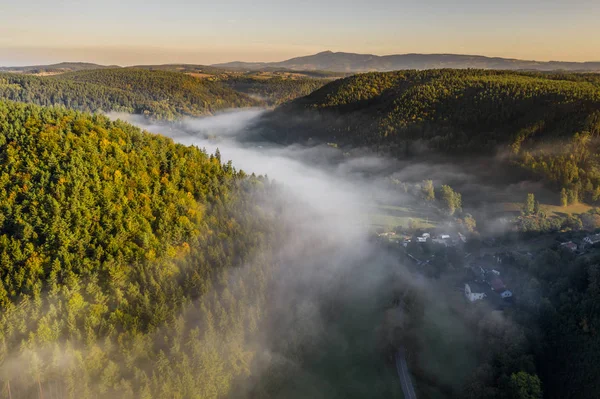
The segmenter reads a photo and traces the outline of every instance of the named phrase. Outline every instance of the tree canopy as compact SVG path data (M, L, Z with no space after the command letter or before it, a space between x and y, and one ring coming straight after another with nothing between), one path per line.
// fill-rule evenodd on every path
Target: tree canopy
M207 115L223 109L261 105L260 101L256 100L216 82L200 80L184 74L175 72L146 70L129 68L105 69L87 70L43 77L8 73L0 73L0 98L44 105L63 105L69 108L88 112L105 111L117 111L147 115L156 119L172 120L184 116L198 116Z
M592 74L551 74L479 70L427 70L361 74L332 82L306 96L280 106L273 114L265 117L264 125L271 136L279 142L306 141L310 139L325 143L332 142L344 147L366 147L397 157L417 157L433 153L465 158L472 156L500 156L507 166L514 165L545 182L557 192L564 188L570 190L569 202L600 200L599 148L600 142L600 77Z
M194 397L215 398L226 395L235 377L246 374L253 354L246 344L261 321L266 285L274 265L267 251L258 252L273 240L273 215L259 204L272 196L274 187L265 179L247 175L199 149L176 144L170 139L146 133L126 123L58 107L44 108L12 102L0 102L0 363L0 391L19 397L74 398Z

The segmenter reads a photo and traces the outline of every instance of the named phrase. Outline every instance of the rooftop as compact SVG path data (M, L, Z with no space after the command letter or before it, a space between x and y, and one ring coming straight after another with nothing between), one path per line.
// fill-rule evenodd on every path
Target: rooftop
M506 287L503 281L499 278L494 278L490 283L491 286L494 291L499 292L503 291L507 288Z

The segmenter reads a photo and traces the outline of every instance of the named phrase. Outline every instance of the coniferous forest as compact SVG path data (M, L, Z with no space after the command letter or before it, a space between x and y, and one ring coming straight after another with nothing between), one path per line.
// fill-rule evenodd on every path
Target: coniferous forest
M247 374L254 355L247 345L262 321L266 287L276 263L264 249L273 244L276 215L261 205L273 192L272 184L263 177L249 176L199 149L175 144L169 139L146 133L126 123L62 108L47 108L4 101L0 105L1 188L0 193L0 307L0 375L3 397L85 398L220 397L230 389L233 379Z
M99 111L122 111L165 121L209 115L228 108L279 105L250 127L276 143L327 143L341 152L363 149L411 162L438 156L453 160L485 157L499 159L499 165L549 189L567 206L600 202L600 80L597 75L466 70L405 71L361 74L327 83L322 80L236 77L203 80L177 72L136 68L85 70L44 77L10 73L0 75L0 398L155 398L292 397L300 392L337 397L399 396L394 366L385 365L392 340L412 345L412 356L424 353L432 309L440 310L404 276L389 272L404 262L398 245L344 247L345 253L331 243L348 232L316 233L297 239L295 232L320 221L284 194L283 183L237 169L217 152L177 144L170 139L103 116ZM578 255L555 243L542 250L506 257L505 265L519 278L514 288L519 296L500 316L484 307L470 307L452 321L468 327L459 339L467 352L476 348L474 365L459 382L433 378L421 369L414 371L421 386L434 386L450 398L540 399L545 398L596 398L600 382L599 353L600 256L593 250ZM462 250L407 243L406 247L430 258L417 272L442 287L448 274L465 269L465 258L483 247L474 216L463 210L469 202L453 187L426 179L417 191L432 212L439 200L443 221L457 224L470 239ZM515 228L499 239L506 248L550 232L574 237L585 229L594 230L597 208L578 216L564 214L560 222L546 216L532 193L527 199ZM391 340L380 317L384 310L403 313ZM375 295L364 287L375 275L384 280ZM405 198L409 191L406 184L398 181L393 195ZM305 271L311 267L326 275L316 283ZM282 243L293 242L293 262L288 262ZM443 361L453 368L453 358L446 353ZM439 288L444 295L455 287ZM446 316L456 310L442 307ZM341 363L345 374L337 375Z
M145 115L155 119L172 120L186 116L194 116L209 115L217 111L238 107L258 106L260 102L218 83L200 80L181 73L162 71L154 71L130 68L102 69L73 72L52 76L36 76L8 73L0 73L0 98L17 101L30 102L40 105L61 105L86 112L109 111L125 112Z
M597 171L600 130L600 79L597 74L562 74L472 70L429 70L361 74L335 81L308 95L283 105L275 113L266 116L266 125L271 127L271 137L279 142L329 142L348 147L367 147L394 157L420 159L428 154L440 154L454 158L499 156L546 183L555 191L567 190L574 201L597 202L600 198L600 176Z

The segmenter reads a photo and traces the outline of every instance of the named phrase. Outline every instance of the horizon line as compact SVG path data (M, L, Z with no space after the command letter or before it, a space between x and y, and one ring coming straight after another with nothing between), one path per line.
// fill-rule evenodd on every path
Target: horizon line
M157 63L144 63L124 64L124 65L108 63L109 64L100 64L90 61L64 61L49 63L36 63L8 66L10 65L0 65L0 68L13 68L40 67L72 63L75 64L89 64L107 67L113 66L122 68L140 66L145 66L188 65L211 66L217 66L234 63L257 64L276 64L299 58L314 56L327 53L334 54L342 54L366 56L372 56L381 58L395 56L408 56L412 55L431 56L453 56L476 57L514 61L545 63L554 63L577 64L600 63L600 60L573 61L551 60L542 61L542 60L477 54L465 53L449 53L443 52L421 53L412 52L406 53L399 53L381 54L338 51L325 50L314 53L296 56L277 61L244 61L240 59L215 63L195 63L191 62Z

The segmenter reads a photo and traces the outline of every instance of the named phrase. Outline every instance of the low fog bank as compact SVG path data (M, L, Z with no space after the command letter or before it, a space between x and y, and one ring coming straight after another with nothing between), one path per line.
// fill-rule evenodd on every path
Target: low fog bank
M389 186L389 180L416 181L433 178L472 181L470 176L450 165L442 170L427 164L407 164L373 155L341 156L339 150L325 146L304 147L296 145L288 146L246 140L248 135L257 136L249 127L265 110L253 109L223 113L213 117L185 120L176 124L150 124L142 117L112 113L110 117L126 120L151 132L165 135L182 144L205 148L210 154L219 149L222 162L232 161L233 166L246 172L266 175L283 187L283 223L288 227L281 247L276 249L282 268L273 288L266 324L255 344L261 349L250 379L234 389L233 397L314 397L401 397L399 384L389 357L398 342L407 347L413 364L436 385L445 387L446 394L458 392L476 366L478 343L474 334L468 330L469 316L446 298L454 288L443 281L432 281L409 271L394 252L387 252L372 240L372 230L366 210L375 200L402 205L410 197ZM496 313L492 322L497 331L509 331L510 323Z

